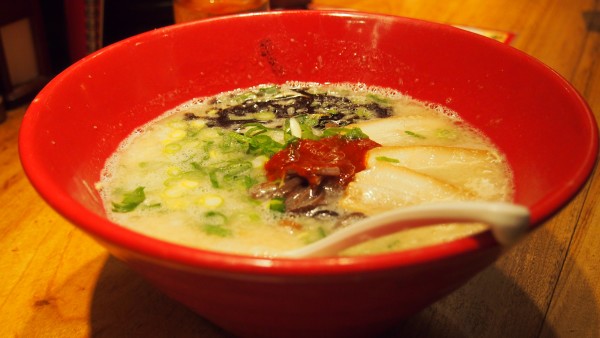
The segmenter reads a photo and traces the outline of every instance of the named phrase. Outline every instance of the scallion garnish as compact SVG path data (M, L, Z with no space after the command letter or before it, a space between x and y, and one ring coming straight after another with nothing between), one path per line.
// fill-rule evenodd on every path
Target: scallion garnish
M413 132L414 131L405 130L405 132L406 134L411 136L414 137L422 139L425 139L426 137L420 134Z
M226 237L232 234L231 230L226 227L227 221L227 217L223 214L219 212L215 211L209 211L204 214L202 227L203 231L210 235L213 235L221 237Z
M113 212L124 213L129 212L135 209L138 205L142 203L145 199L144 187L138 187L132 191L124 193L121 203L112 202L113 207L112 210Z
M270 200L268 205L270 210L283 213L284 211L285 213L285 199L281 198L274 198Z
M398 163L401 162L397 159L392 158L384 156L377 156L376 159L378 161L394 163Z

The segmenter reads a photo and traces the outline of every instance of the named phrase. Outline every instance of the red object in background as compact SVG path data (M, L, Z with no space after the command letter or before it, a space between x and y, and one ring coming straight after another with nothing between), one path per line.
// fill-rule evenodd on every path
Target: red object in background
M102 47L102 33L103 29L102 0L64 0L65 14L67 22L67 32L69 44L69 54L72 61L76 61L97 50Z
M87 47L86 19L85 12L86 12L84 0L65 0L65 12L67 23L67 29L69 50L69 54L71 61L76 61L89 54L89 51Z
M534 228L565 206L584 184L597 158L599 133L590 109L571 85L544 64L509 46L453 27L405 18L345 12L276 11L233 18L219 18L159 29L107 47L58 75L33 101L24 118L20 133L20 157L26 173L41 196L58 212L107 247L109 251L169 295L225 329L241 336L306 337L319 336L374 336L454 290L497 259L503 251L488 232L448 243L395 253L360 257L297 259L253 257L199 250L164 242L128 230L106 220L100 198L93 188L105 161L123 139L140 125L192 98L264 83L281 83L288 80L323 82L357 82L393 88L419 99L449 107L486 134L504 151L515 173L516 202L529 207Z

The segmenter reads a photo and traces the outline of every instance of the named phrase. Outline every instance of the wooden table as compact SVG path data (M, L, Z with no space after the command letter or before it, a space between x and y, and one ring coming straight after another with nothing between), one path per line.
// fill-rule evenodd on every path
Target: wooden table
M25 108L8 111L8 119L0 127L0 337L228 337L224 332L161 294L80 231L62 219L40 199L27 180L20 166L17 151L17 133ZM558 215L514 248L505 256L456 292L411 318L402 322L391 336L426 337L600 337L600 210L597 206L600 192L600 174L596 173L576 198ZM588 101L600 120L600 1L586 0L460 0L316 0L314 6L341 7L413 17L440 22L486 28L517 33L513 46L535 56L572 82Z

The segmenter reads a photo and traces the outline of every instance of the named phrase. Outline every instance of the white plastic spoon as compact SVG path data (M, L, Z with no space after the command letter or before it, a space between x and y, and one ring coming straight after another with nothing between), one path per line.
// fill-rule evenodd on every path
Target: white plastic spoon
M322 239L299 249L289 251L281 256L295 258L333 256L345 249L360 243L406 229L436 224L456 222L479 222L487 224L490 228L496 240L503 245L510 245L517 241L526 231L530 217L529 210L523 206L509 203L499 202L467 201L463 202L454 202L434 203L400 208L365 218Z

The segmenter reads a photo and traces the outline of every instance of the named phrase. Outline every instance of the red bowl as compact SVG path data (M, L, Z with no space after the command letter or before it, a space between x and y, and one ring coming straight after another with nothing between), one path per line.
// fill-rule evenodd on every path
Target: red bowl
M533 229L568 203L585 182L595 162L598 149L597 126L590 109L569 83L538 61L507 45L449 26L405 18L357 13L298 11L224 17L159 29L124 40L90 55L61 73L41 91L24 116L20 137L20 156L27 175L42 197L63 216L95 238L161 290L223 328L241 336L303 337L312 336L369 336L382 331L452 291L496 260L503 251L489 233L435 246L389 254L350 258L302 259L270 259L205 251L171 244L130 231L107 220L94 185L106 159L133 129L171 108L191 98L264 83L282 83L289 80L324 82L357 82L394 88L415 98L447 106L484 131L505 152L515 174L516 201L531 208Z

